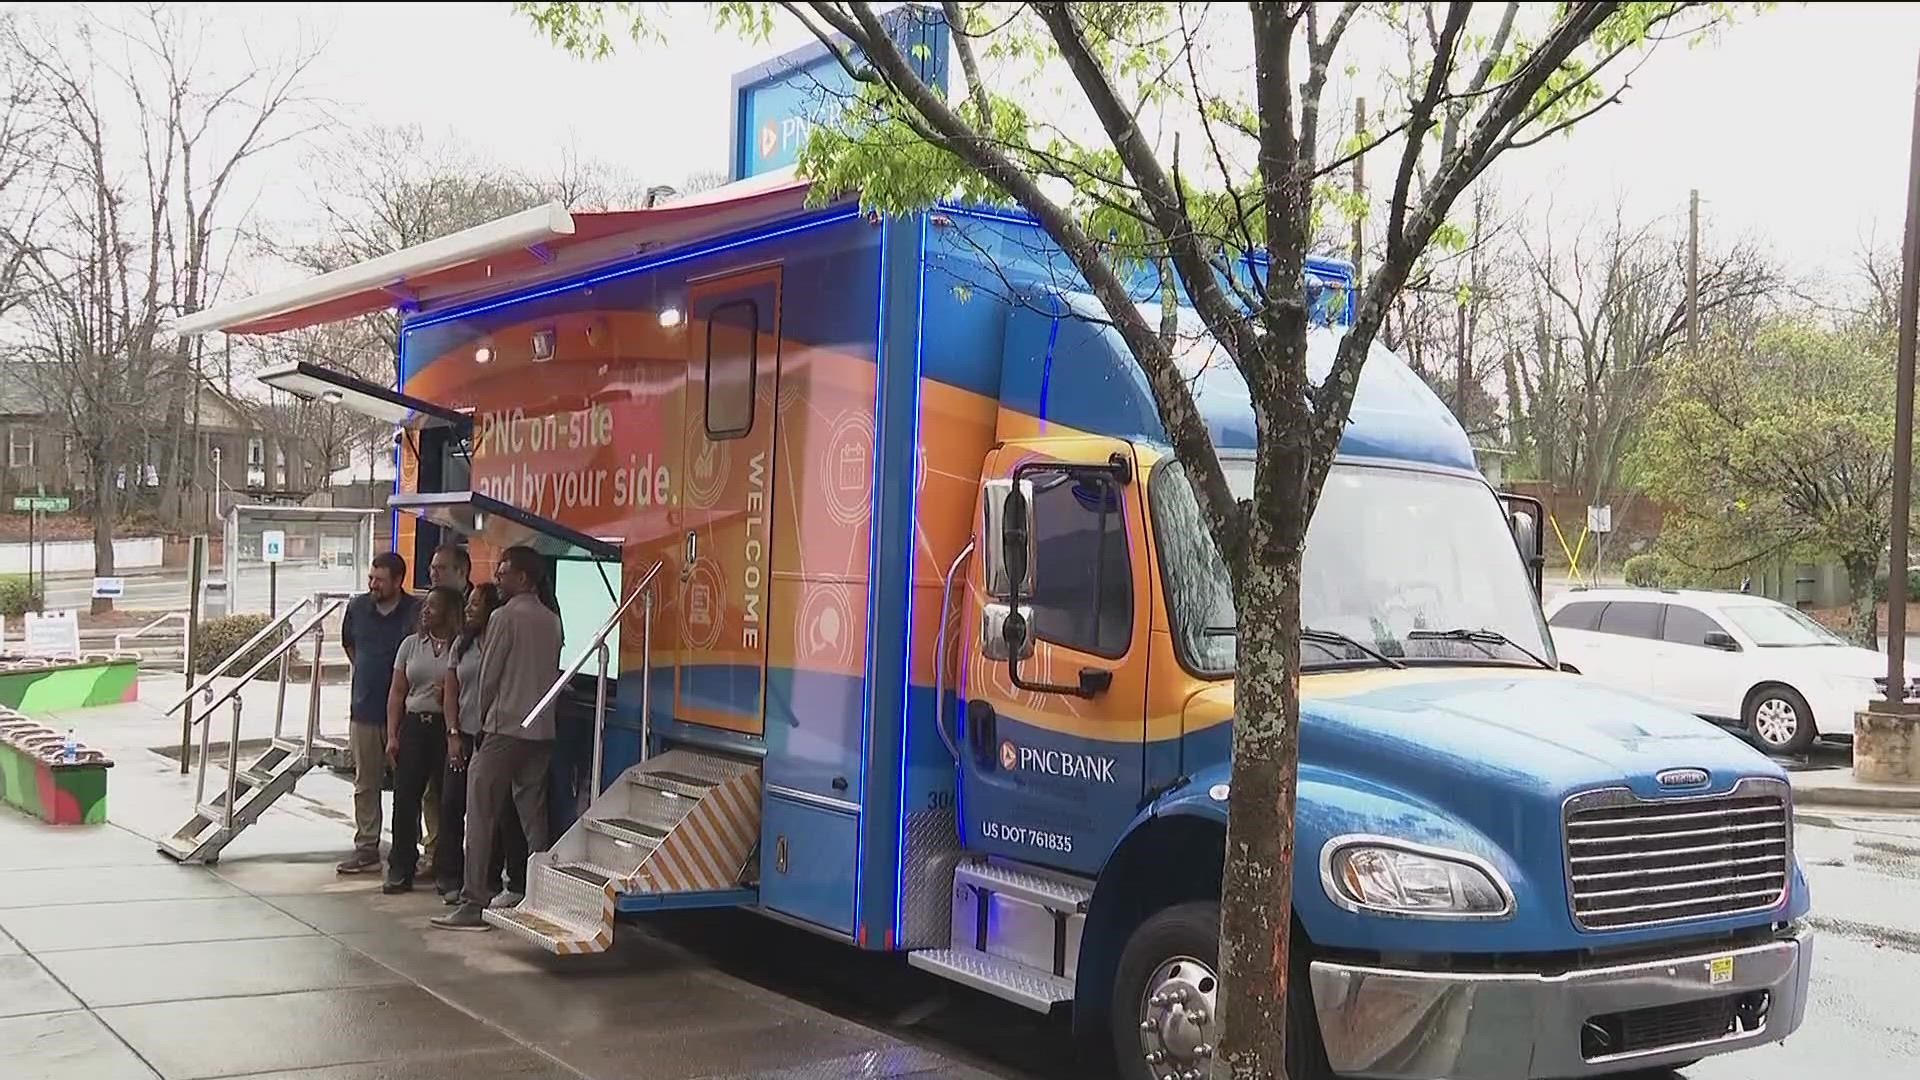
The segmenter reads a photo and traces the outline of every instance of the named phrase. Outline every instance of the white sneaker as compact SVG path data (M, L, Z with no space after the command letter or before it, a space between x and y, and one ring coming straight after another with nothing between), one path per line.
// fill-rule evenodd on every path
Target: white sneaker
M498 909L514 908L524 900L523 894L510 891L503 891L495 896L489 904L489 908Z

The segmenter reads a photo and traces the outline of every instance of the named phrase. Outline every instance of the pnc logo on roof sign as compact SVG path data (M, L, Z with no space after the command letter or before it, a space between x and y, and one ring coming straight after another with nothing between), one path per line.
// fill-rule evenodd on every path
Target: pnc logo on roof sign
M1051 776L1110 784L1115 783L1114 771L1116 759L1105 756L1019 746L1008 740L1003 740L999 749L1000 762L1003 769L1036 772Z

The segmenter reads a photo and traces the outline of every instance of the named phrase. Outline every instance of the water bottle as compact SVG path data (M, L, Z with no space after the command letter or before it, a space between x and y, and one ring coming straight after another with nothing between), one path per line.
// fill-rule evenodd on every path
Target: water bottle
M72 729L70 727L62 745L62 763L72 765L77 762L78 754L78 744Z

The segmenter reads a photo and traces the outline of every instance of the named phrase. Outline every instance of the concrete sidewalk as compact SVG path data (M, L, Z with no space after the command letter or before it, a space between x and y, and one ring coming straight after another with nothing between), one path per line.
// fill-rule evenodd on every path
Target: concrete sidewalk
M1796 769L1789 772L1796 805L1888 809L1920 809L1920 785L1869 783L1858 780L1850 766Z
M182 821L192 801L192 780L150 747L178 743L179 728L150 705L125 705L47 718L113 755L108 825L57 829L0 809L0 1076L12 1080L182 1080L214 1076L319 1080L572 1080L578 1078L848 1077L986 1077L983 1073L720 972L643 926L623 925L611 953L565 960L535 952L503 933L453 934L430 929L425 920L444 909L430 892L385 898L376 875L342 878L331 867L350 845L349 785L318 771L230 846L216 868L177 867L154 852L153 839ZM250 687L242 743L271 734L272 686ZM339 716L345 688L324 688L329 715ZM142 684L155 700L178 679ZM216 717L216 743L231 721Z

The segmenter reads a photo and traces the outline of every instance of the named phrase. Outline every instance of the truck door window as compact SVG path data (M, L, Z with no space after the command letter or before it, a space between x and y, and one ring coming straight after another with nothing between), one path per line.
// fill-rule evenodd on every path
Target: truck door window
M742 299L720 304L713 308L708 317L705 393L705 422L708 436L715 441L742 437L752 428L756 379L759 312L755 301Z
M1034 476L1034 565L1035 595L1022 601L1031 604L1033 633L1041 640L1101 656L1118 658L1128 650L1132 624L1132 572L1119 489L1105 480L1056 474Z
M1656 603L1638 602L1613 602L1608 605L1598 625L1599 632L1621 636L1655 640L1660 639L1661 605Z

